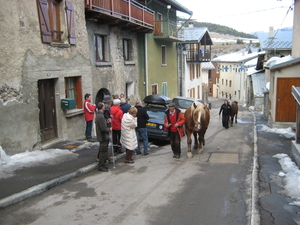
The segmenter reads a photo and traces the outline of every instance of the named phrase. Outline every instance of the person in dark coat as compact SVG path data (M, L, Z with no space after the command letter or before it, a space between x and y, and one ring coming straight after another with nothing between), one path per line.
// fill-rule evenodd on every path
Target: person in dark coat
M128 111L131 107L131 105L127 103L125 98L121 98L120 101L121 99L121 106L120 104L121 110L122 110L124 114L128 112Z
M104 95L103 100L102 102L105 103L105 107L104 116L108 125L108 127L111 127L111 121L110 108L112 104L112 100L113 101L110 95Z
M138 144L138 148L137 146L136 153L137 155L141 154L140 143L140 139L144 140L143 141L144 151L144 155L149 155L148 146L148 137L146 125L148 123L149 117L146 110L142 107L141 101L137 100L136 103L135 107L136 107L138 111L137 114L137 122L136 133Z
M231 107L228 101L226 100L225 100L221 107L219 113L219 117L222 111L222 124L225 129L228 129L229 127L228 123L229 121L229 116L231 115L231 111L232 111Z
M109 134L111 130L113 129L108 127L105 117L104 118L105 104L100 102L99 102L97 106L98 110L98 113L95 120L96 129L97 139L99 142L99 148L98 157L97 157L99 161L98 164L98 170L104 172L108 172L108 168L105 164L106 160L108 156L108 152Z

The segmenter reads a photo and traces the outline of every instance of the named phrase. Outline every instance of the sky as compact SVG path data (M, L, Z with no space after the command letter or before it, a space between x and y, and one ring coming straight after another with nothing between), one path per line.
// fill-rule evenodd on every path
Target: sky
M250 33L258 31L264 31L268 32L270 26L272 26L276 29L293 26L293 11L289 10L288 12L289 7L293 4L293 0L253 0L249 1L241 0L214 0L210 1L198 0L175 0L193 12L192 18L199 22L208 22L227 26L241 32ZM189 18L188 14L178 13L177 16Z
M49 149L42 151L35 151L19 153L14 155L10 156L6 154L4 149L0 145L0 180L4 178L10 177L14 175L14 171L21 168L33 166L39 164L51 163L52 164L59 163L64 161L76 159L78 156L78 154L68 150L54 149ZM273 156L278 159L278 163L282 166L282 171L278 171L276 176L284 180L284 190L280 191L284 194L292 198L294 202L288 203L291 205L295 205L300 206L300 170L287 154L280 153ZM262 125L261 131L266 132L270 132L279 134L289 138L295 137L295 132L290 128L284 129L270 128L266 125Z

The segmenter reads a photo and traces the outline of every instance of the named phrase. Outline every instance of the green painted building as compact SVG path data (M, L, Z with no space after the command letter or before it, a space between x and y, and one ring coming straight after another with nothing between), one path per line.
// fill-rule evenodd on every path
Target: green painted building
M140 95L142 99L147 95L156 94L162 94L172 98L178 95L179 80L178 71L178 64L177 43L184 40L178 36L178 31L181 27L177 27L177 21L176 12L179 11L186 13L191 16L192 12L177 2L172 0L161 1L153 0L146 2L146 6L155 12L155 27L153 33L139 34L138 38L139 46L139 67L140 74L139 85Z

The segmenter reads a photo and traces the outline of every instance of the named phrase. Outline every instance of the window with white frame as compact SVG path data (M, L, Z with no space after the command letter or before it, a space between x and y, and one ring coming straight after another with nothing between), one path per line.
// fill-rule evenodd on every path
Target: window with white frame
M168 96L167 83L168 82L162 82L162 95Z

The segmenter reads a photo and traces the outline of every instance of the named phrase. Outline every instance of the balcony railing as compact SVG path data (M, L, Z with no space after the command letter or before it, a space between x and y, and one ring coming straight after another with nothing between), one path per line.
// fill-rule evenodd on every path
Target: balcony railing
M85 0L85 6L87 10L100 13L107 16L124 21L132 23L135 25L144 27L148 29L154 30L154 11L133 0Z
M191 50L187 50L187 61L194 62L206 62L211 61L211 52L207 51L203 51L199 50L201 51Z
M179 34L178 30L177 25L175 22L166 20L156 20L155 23L154 35L156 39L168 39L172 40L173 39L179 41L183 41Z

